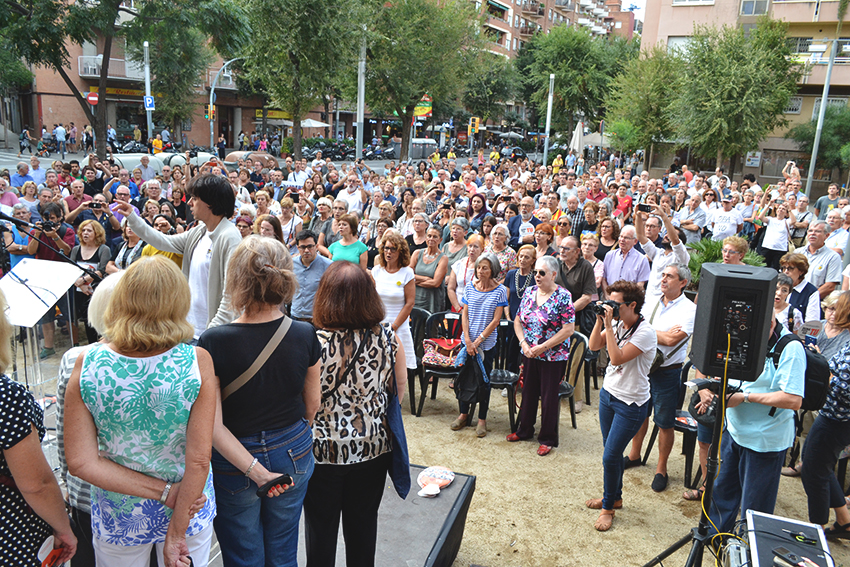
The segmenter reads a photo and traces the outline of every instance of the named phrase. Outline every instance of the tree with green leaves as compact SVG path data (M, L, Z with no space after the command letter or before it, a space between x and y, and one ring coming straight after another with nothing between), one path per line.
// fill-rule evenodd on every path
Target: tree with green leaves
M19 89L25 88L31 85L34 78L33 74L25 65L6 40L0 34L0 124L4 131L4 144L8 147L9 128L8 121L9 117L5 113L4 99Z
M850 163L842 157L842 150L850 138L850 108L846 107L838 108L827 106L820 140L816 166L821 169L839 168L839 178L843 178L843 172ZM797 125L788 131L784 137L794 140L798 145L800 151L811 154L813 147L816 130L817 120L812 120Z
M649 150L652 144L665 140L670 140L675 133L671 119L671 106L679 91L677 87L681 62L675 52L668 51L665 47L657 45L628 62L623 70L614 80L608 97L606 118L610 123L607 129L616 140L615 147L631 152L641 149Z
M149 36L150 52L171 55L150 58L151 80L151 92L157 94L155 117L170 126L177 139L181 139L183 122L191 118L196 107L195 98L196 85L203 82L203 75L213 61L213 53L206 45L206 39L201 31L195 28L177 28L169 20L155 23L141 34L137 28L132 30L133 36L128 38L126 53L133 61L143 61L143 41Z
M112 50L116 39L145 36L147 29L154 25L166 22L175 29L197 29L216 52L225 55L239 51L248 38L246 11L234 0L149 0L134 3L132 7L126 6L124 0L101 0L97 2L59 2L52 0L7 0L0 4L0 27L13 48L28 64L43 66L56 72L63 80L93 126L97 139L106 140L106 104L97 105L94 112L68 73L69 65L68 44L82 45L87 42L98 45L103 57L98 85L99 92L106 93ZM174 53L154 53L153 57L173 57ZM98 151L101 158L105 157L105 144L100 144ZM156 38L146 37L150 41Z
M314 108L323 103L323 98L337 77L355 65L357 49L363 36L356 23L363 14L362 5L352 0L243 0L249 13L252 29L261 30L264 40L251 42L245 50L246 60L244 65L250 77L262 86L272 106L289 113L293 124L293 152L296 158L301 158L301 121Z
M407 158L415 105L428 93L434 101L452 99L461 93L478 58L483 39L480 29L480 21L473 4L467 0L395 0L376 7L367 51L366 74L366 101L370 108L397 115L402 123L401 159Z
M564 26L556 26L547 35L539 34L533 37L530 49L533 59L530 65L522 64L527 71L526 79L534 89L530 99L541 116L545 116L548 102L549 75L555 73L555 83L553 101L553 122L557 128L572 131L576 115L583 115L586 121L595 122L604 116L605 97L610 88L613 79L630 59L637 55L637 43L617 38L610 39L592 36L588 29Z
M463 103L472 115L480 117L480 122L483 126L490 119L500 119L504 113L506 101L513 99L519 92L522 81L512 61L491 53L484 52L478 63L478 69L471 75L462 98ZM484 132L482 129L481 138L483 143Z
M762 17L755 28L747 31L740 27L697 27L681 55L684 65L677 88L679 93L672 106L672 120L680 139L686 140L693 152L706 158L716 157L719 166L727 156L734 165L739 156L758 147L759 142L776 129L788 124L783 113L792 95L796 94L801 70L793 60L790 47L786 41L788 23Z

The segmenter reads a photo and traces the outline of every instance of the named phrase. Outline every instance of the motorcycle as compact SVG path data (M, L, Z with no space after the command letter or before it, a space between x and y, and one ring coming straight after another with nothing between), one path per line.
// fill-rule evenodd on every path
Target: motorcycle
M148 149L147 146L141 143L134 140L130 140L125 144L121 147L119 153L148 153Z
M385 160L392 160L396 159L395 150L395 146L389 146L387 149L382 152L382 154L381 158Z

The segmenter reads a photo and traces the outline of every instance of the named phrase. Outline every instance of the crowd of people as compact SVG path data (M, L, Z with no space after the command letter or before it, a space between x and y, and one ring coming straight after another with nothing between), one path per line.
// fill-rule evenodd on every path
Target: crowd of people
M523 391L518 428L506 441L536 440L541 458L558 446L559 385L567 375L572 334L581 333L605 370L598 411L604 447L602 497L587 499L586 506L600 512L594 528L606 532L623 503L623 471L641 464L640 452L651 414L659 430L659 453L652 491L665 491L682 372L695 322L696 304L684 293L692 278L687 245L705 238L721 242L723 263L741 264L751 251L780 272L771 327L771 353L780 339L814 320L824 325L820 348L835 375L829 399L804 445L801 472L810 499L810 519L827 524L830 507L836 509L835 537L850 537L850 514L828 474L846 439L850 317L849 272L841 272L850 212L833 185L811 210L790 163L785 181L762 189L751 175L738 186L718 170L711 177L682 169L658 180L636 171L591 164L580 174L565 163L552 166L501 159L496 149L489 158L439 159L372 169L362 160L338 168L330 159L240 160L231 171L221 162L156 170L148 159L131 173L89 155L87 165L54 163L40 184L38 158L19 164L16 176L0 183L17 219L36 222L33 231L16 228L5 236L12 255L57 261L60 253L88 269L59 308L67 322L84 319L88 345L66 352L60 374L60 456L77 529L76 538L57 510L59 491L30 502L26 485L0 484L31 506L15 520L33 524L31 541L0 544L29 558L51 530L64 556L143 565L153 553L166 565L204 565L214 530L227 565L295 565L300 510L304 510L308 565L333 565L340 517L349 564L374 564L378 510L394 447L387 417L392 390L400 397L418 362L409 324L412 310L459 313L458 335L467 360L485 383L498 352L506 352L506 368L522 374ZM722 439L724 465L711 514L718 530L729 532L741 508L772 512L787 448L794 442L794 411L800 407L805 362L802 344L793 342L767 360L764 372L728 400L729 434ZM14 448L33 431L43 433L40 414L13 382L5 380L3 395L17 404L1 417L30 423L2 445L11 480L19 477ZM490 387L480 387L475 400L460 400L453 432L475 423L476 437L486 437ZM53 355L54 308L43 319L45 357ZM700 462L704 466L711 435L700 429ZM708 409L712 394L703 389L699 410ZM700 499L700 489L683 494L684 499Z

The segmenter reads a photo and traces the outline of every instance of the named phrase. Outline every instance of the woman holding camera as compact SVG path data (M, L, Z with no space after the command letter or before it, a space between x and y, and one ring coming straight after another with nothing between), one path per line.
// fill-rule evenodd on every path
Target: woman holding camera
M657 336L651 325L640 314L644 301L644 291L638 283L619 280L605 290L610 300L596 304L597 320L589 340L590 351L607 347L609 362L599 400L599 418L603 439L604 452L603 457L604 480L603 497L589 500L585 503L588 508L601 510L594 526L598 531L606 531L611 528L615 509L622 508L622 482L624 466L624 450L647 416L650 401L649 370L654 359L657 345Z

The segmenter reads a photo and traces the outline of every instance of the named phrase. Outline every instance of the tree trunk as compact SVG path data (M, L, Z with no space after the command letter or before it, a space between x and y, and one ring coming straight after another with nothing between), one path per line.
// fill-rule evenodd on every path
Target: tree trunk
M107 111L106 94L108 73L110 61L113 38L112 30L109 31L104 38L103 62L99 79L99 103L96 107L96 111L92 125L95 133L95 139L100 142L96 145L97 158L102 161L106 159L108 143L107 138ZM115 14L117 18L117 4Z
M733 178L735 171L736 165L739 158L739 154L735 154L730 157L730 166L728 175L730 182Z
M411 129L415 105L408 105L403 113L399 113L399 117L402 122L402 141L399 153L399 162L410 159L409 152L411 133Z
M302 151L302 132L301 123L302 117L299 112L299 115L293 114L293 153L294 159L299 160L301 159Z
M330 100L328 96L323 96L323 105L325 118L325 122L328 123L330 122L329 118L330 118L329 110L330 106ZM324 129L324 135L326 139L329 138L329 128L327 125Z
M267 129L268 112L268 108L267 104L263 104L262 114L261 125L262 131L259 136L266 133Z
M716 168L722 168L723 162L723 155L721 150L718 150L716 158Z

